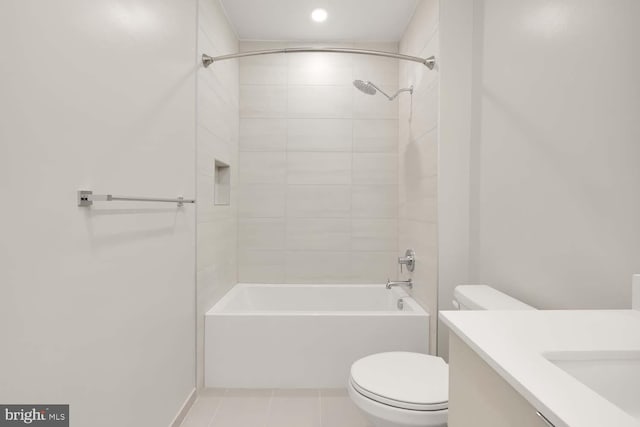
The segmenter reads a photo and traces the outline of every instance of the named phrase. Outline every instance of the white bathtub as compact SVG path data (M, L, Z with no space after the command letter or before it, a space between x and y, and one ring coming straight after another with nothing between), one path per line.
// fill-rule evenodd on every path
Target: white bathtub
M396 350L428 352L429 314L401 289L387 290L384 285L298 285L238 284L207 312L205 319L205 386L210 387L239 388L325 388L344 387L347 381L350 366L355 360L372 353ZM396 305L401 297L404 302L402 311Z

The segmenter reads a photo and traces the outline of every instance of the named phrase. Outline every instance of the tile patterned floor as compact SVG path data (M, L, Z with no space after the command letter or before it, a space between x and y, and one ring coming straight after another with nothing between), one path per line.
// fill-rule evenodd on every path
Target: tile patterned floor
M202 391L180 427L372 427L353 404L344 389L301 390L281 390L207 389Z

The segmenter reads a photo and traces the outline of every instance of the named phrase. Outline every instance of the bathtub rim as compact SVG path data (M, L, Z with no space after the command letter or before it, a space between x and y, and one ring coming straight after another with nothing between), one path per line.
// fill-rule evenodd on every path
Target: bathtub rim
M350 287L357 288L368 287L383 288L386 284L315 284L304 284L300 283L296 284L241 283L237 283L230 289L226 292L224 296L205 313L206 316L319 316L396 316L425 317L430 318L430 314L422 305L418 303L414 297L401 288L394 288L389 290L395 297L403 299L406 305L411 306L411 311L389 310L355 310L351 311L313 310L256 310L234 311L225 311L227 305L232 298L243 289L256 287L265 288L280 288L339 287Z

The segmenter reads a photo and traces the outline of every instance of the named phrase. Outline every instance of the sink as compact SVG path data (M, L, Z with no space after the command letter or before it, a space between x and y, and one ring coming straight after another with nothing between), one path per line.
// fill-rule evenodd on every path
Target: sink
M579 352L557 352L544 354L545 358L555 365L610 402L640 421L640 352L633 351Z

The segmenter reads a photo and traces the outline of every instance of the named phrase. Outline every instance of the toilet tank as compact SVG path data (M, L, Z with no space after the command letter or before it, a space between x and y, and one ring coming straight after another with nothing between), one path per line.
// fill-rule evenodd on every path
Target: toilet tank
M456 308L460 310L535 310L535 308L526 304L495 289L486 285L459 285L454 290L454 299L453 303Z

